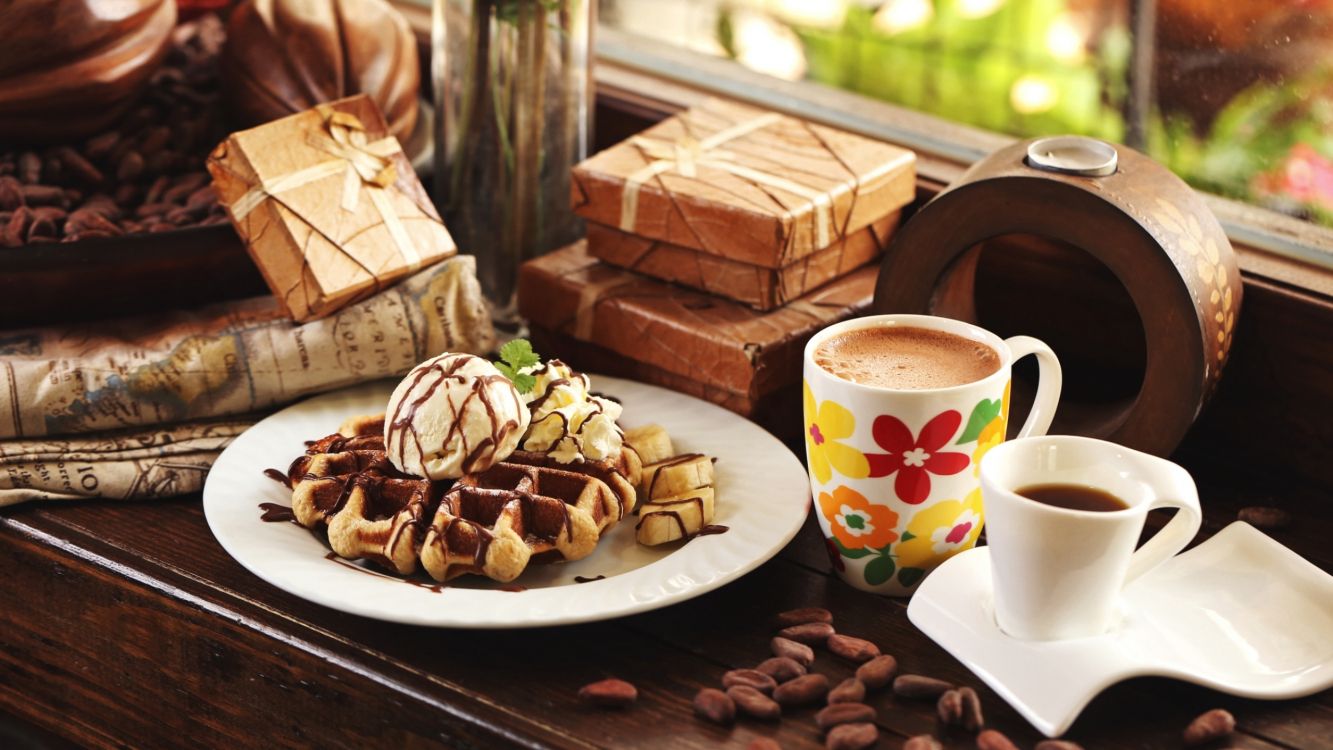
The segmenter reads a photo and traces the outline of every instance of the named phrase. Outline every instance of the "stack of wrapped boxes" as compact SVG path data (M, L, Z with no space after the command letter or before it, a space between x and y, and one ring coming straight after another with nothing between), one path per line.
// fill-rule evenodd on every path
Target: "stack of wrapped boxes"
M864 312L871 302L881 253L915 191L915 156L908 150L827 127L733 103L709 100L581 163L574 170L574 210L588 221L587 239L525 264L520 272L519 305L538 350L584 369L652 382L715 402L785 434L799 423L802 348L813 332Z

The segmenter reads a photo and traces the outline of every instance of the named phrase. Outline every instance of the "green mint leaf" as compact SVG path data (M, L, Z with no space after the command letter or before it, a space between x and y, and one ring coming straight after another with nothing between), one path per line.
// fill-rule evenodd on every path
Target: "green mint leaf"
M526 394L532 391L536 383L535 376L528 374L518 374L511 378L516 388L520 394Z
M516 371L540 364L541 360L539 355L533 351L530 343L525 339L513 339L501 347L499 353L503 361L508 364Z

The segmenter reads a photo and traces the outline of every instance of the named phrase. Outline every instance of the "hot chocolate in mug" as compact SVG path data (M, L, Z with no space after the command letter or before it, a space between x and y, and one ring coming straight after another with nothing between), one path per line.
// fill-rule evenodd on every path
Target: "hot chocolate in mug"
M945 318L907 314L863 317L833 325L817 333L805 347L803 395L805 444L814 508L835 569L844 580L860 589L888 595L909 596L925 575L951 556L974 546L984 523L978 465L984 455L1006 438L1012 362L1031 353L1038 358L1040 379L1034 405L1018 436L1042 435L1048 428L1060 395L1061 373L1057 357L1043 342L1024 336L1003 339L973 324ZM895 364L894 351L907 356L903 364Z

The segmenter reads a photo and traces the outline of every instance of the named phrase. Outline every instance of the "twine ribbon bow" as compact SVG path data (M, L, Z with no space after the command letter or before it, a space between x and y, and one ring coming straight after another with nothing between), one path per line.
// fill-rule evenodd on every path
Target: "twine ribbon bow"
M831 197L827 191L817 190L782 177L764 172L741 164L734 153L720 148L724 144L780 121L781 114L768 113L740 123L700 140L686 134L670 144L635 136L629 141L652 161L627 177L622 197L620 230L632 233L636 222L640 189L649 180L665 172L674 171L688 178L697 177L699 167L711 167L763 186L779 189L810 200L814 207L816 247L823 248L831 244L832 210Z
M335 110L326 103L315 107L323 119L323 129L307 135L306 143L334 158L279 177L262 180L230 207L235 220L239 222L265 200L340 173L344 175L339 205L345 211L356 212L362 193L367 195L388 232L395 246L410 268L414 270L422 264L421 255L391 204L388 190L397 180L397 171L392 157L402 152L398 140L390 136L372 142L363 124L355 115ZM341 244L331 237L327 238L341 249Z

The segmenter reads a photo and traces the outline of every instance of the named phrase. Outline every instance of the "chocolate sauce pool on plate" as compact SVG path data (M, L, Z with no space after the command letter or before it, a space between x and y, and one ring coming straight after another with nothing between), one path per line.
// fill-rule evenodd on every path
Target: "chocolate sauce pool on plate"
M606 575L598 575L594 577L575 576L574 579L575 583L579 584L592 582L606 579Z
M289 506L268 502L262 502L257 505L263 512L260 519L265 522L286 522L297 523L291 507Z

